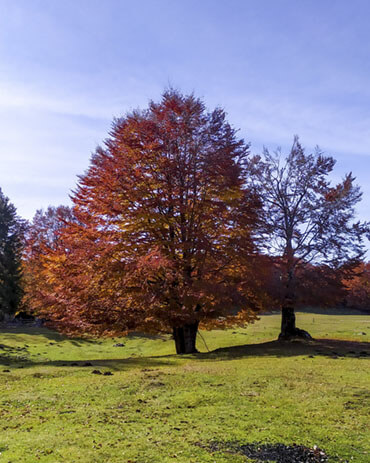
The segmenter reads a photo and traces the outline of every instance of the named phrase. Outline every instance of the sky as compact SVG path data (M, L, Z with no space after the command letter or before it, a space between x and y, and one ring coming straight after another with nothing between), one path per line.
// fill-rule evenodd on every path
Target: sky
M252 154L260 153L263 147L289 149L296 133L309 152L317 145L337 160L332 182L340 181L346 172L352 171L363 191L363 199L357 210L360 220L370 220L370 30L369 26L370 2L366 0L151 0L0 0L0 187L15 205L22 216L30 220L37 209L51 205L68 204L70 192L75 187L78 175L87 169L91 153L107 136L112 119L133 109L146 107L150 99L158 100L165 88L174 87L202 98L209 109L222 105L241 137L250 142Z

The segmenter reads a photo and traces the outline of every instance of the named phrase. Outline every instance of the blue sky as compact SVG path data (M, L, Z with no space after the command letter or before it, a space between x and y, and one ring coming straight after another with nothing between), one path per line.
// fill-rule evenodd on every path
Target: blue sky
M259 153L264 144L272 150L278 146L288 149L295 133L309 149L317 145L338 160L334 180L339 180L347 170L353 172L365 193L358 209L360 219L370 219L370 30L369 26L370 2L363 0L182 0L103 0L0 0L0 186L25 218L31 218L36 209L68 202L69 193L76 183L76 176L86 170L91 153L107 134L112 118L136 107L145 107L149 99L158 99L164 88L170 85L202 97L210 109L219 104L225 108L233 125L240 128L240 135L252 143L252 153Z

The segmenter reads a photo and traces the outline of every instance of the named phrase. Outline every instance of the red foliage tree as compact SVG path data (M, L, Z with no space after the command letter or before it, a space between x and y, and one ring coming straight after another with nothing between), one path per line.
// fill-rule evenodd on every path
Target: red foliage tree
M224 111L218 108L208 114L201 100L172 90L164 93L160 103L151 102L147 110L134 112L114 121L110 136L92 157L89 169L81 178L72 198L74 219L66 222L58 232L58 246L49 250L43 264L47 280L52 287L45 298L41 295L39 306L63 331L114 334L130 330L157 331L172 331L178 353L194 352L199 323L206 327L244 323L254 320L263 300L263 289L252 273L254 254L253 234L260 206L256 193L246 187L248 145L236 137L235 131L226 121Z
M73 213L70 207L63 206L55 207L49 206L46 211L38 210L35 215L31 224L28 226L26 234L26 243L23 254L23 262L22 267L25 292L22 304L25 309L31 309L35 312L41 314L45 306L49 306L49 303L55 290L50 271L51 261L51 256L59 251L63 252L63 246L59 235L61 230L65 225L67 221L71 222L73 219Z
M349 277L352 273L352 268L347 269L345 265L339 268L333 268L327 265L316 265L309 264L302 266L297 266L295 278L295 308L320 307L334 307L342 304L346 296L346 288L342 280ZM265 267L263 273L259 272L259 278L264 287L269 298L264 305L272 310L279 310L284 302L286 289L284 284L286 268L286 261L282 258L260 255L259 270L262 263Z
M356 274L351 278L343 280L347 289L346 302L347 306L353 308L362 310L370 313L370 262L362 262L356 269Z

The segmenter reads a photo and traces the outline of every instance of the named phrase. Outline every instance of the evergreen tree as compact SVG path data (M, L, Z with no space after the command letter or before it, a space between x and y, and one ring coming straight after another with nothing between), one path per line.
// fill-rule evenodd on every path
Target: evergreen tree
M22 297L21 278L21 260L22 242L21 238L23 226L23 222L18 218L15 207L3 193L0 188L0 320L7 314L11 314L15 313L20 303Z

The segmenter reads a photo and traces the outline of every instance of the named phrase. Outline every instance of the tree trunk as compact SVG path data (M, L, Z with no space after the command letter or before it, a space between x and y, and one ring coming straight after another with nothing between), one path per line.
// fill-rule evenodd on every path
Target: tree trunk
M290 335L294 335L296 328L296 319L295 314L294 307L293 307L289 305L284 305L282 308L281 330L280 336L278 337L282 336L286 337Z
M294 276L294 272L292 268L289 268L287 275L287 283L285 299L282 308L281 331L279 336L279 340L289 340L293 338L312 339L311 335L307 331L300 329L296 327L296 321L294 305L295 305L295 293Z
M284 305L282 308L281 332L279 336L279 340L289 340L293 338L312 339L311 335L307 331L300 329L296 327L296 319L294 309L294 307L290 305Z
M196 337L198 329L199 321L191 324L187 324L180 327L173 327L173 336L175 341L176 349L176 354L189 354L198 352L196 348Z

